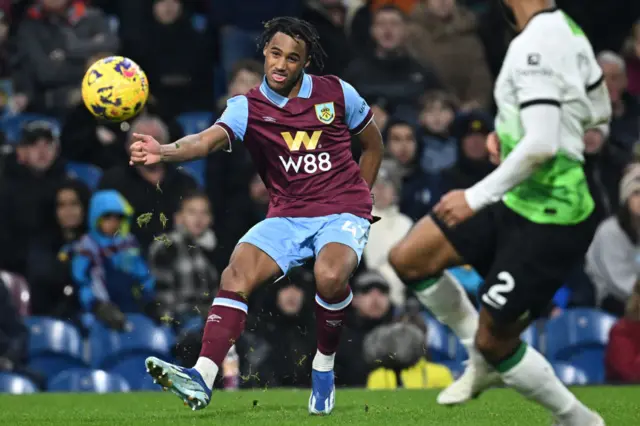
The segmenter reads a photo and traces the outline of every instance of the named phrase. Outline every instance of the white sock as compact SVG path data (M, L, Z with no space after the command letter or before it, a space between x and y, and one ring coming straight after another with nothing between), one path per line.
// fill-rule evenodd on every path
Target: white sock
M332 371L334 367L335 353L330 355L326 355L317 350L316 354L312 362L312 369L318 371L323 372Z
M552 367L542 355L534 349L523 343L520 349L509 359L504 361L497 367L505 384L514 389L526 397L538 403L547 409L560 420L563 425L571 426L590 425L595 415L573 395L556 376Z
M194 368L194 369L200 373L202 377L209 389L212 389L218 372L219 368L213 361L208 358L204 357L199 357Z
M463 342L470 342L472 346L478 327L478 313L467 296L463 288L449 272L445 271L436 283L422 290L415 291L418 300L442 323L448 326L457 336Z

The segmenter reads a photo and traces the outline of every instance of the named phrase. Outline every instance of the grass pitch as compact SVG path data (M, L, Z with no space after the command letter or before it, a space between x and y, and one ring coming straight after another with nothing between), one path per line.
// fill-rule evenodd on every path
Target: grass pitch
M437 406L435 402L437 391L385 391L337 390L336 407L332 415L325 417L311 417L307 413L308 390L286 390L215 392L210 407L193 413L173 394L163 393L93 394L44 394L17 396L0 395L0 421L1 425L73 426L77 425L106 426L197 425L246 426L359 425L411 426L427 425L484 426L495 425L524 426L551 425L551 420L544 410L525 400L513 391L501 389L489 391L477 400L461 407L449 408ZM572 389L582 400L602 414L609 426L629 426L640 425L640 387L581 387Z

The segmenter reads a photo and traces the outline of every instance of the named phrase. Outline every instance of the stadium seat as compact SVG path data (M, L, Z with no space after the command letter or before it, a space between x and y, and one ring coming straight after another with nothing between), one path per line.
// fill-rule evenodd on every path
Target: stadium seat
M564 362L556 362L552 364L555 373L565 385L569 386L576 385L584 385L590 382L586 374L583 370L572 365Z
M91 365L95 368L110 370L119 362L131 357L139 357L144 358L151 355L166 357L170 355L175 339L173 332L168 328L158 326L145 316L138 314L129 314L127 318L127 331L119 332L108 329L98 322L94 323L89 334L89 339L91 358ZM141 364L139 368L143 369L145 364Z
M19 394L28 394L38 392L37 386L29 379L23 376L15 374L9 373L0 373L0 393Z
M446 366L451 372L454 378L454 380L459 378L461 376L465 369L465 365L458 361L455 360L451 361L445 361L437 362L437 364L440 364Z
M98 393L121 392L130 392L130 387L126 379L119 375L105 372L101 370L81 369L71 369L62 372L51 379L48 385L48 391L55 392L89 392Z
M613 316L598 310L580 308L566 311L561 315L548 321L545 326L545 356L553 362L560 361L565 361L583 370L591 383L602 383L604 379L604 352L608 339L609 331L617 319Z
M19 142L21 135L23 124L33 121L46 121L52 124L55 132L59 135L61 126L58 120L49 116L38 114L25 113L3 119L0 123L0 127L5 134L8 142L15 144Z
M83 343L80 333L75 326L64 321L45 317L29 317L24 320L29 330L29 366L49 378L66 369L86 366L83 357Z
M152 379L146 371L145 360L148 354L130 354L128 355L123 355L122 359L116 360L113 366L108 369L108 372L116 374L126 378L132 390L162 390L159 386L154 384Z
M68 162L66 166L67 174L72 178L80 180L85 184L93 191L96 189L103 174L102 170L98 167L91 164L76 162Z
M11 296L13 303L21 317L26 317L30 315L30 291L29 286L24 277L18 274L6 271L0 271L0 278L5 284Z
M207 30L208 22L206 15L200 14L194 14L191 19L191 23L194 30L198 32L203 33Z
M426 344L430 358L433 362L440 363L443 361L450 361L456 359L457 346L455 343L454 336L450 333L446 327L430 316L425 314L424 317L427 328Z
M538 342L538 331L535 323L529 326L521 335L521 339L530 346L537 349L539 347Z
M206 185L206 159L197 159L187 162L181 163L180 166L182 170L190 175L196 182L200 188L204 188Z

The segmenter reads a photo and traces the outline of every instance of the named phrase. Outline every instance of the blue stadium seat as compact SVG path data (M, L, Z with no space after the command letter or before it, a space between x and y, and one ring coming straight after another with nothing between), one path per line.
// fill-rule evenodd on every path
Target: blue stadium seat
M146 371L145 360L148 354L135 353L133 354L123 355L121 359L116 360L114 364L107 370L110 372L127 378L127 380L132 390L147 390L151 389L156 390L162 390L158 385L154 385L153 380Z
M56 119L49 116L38 114L25 113L3 119L0 123L0 128L5 133L8 143L17 144L21 138L22 126L26 123L33 121L46 121L51 123L57 135L59 135L61 126L60 122Z
M521 335L521 339L530 346L537 349L539 346L538 332L535 323L529 326Z
M548 321L545 326L546 357L553 362L558 361L565 361L583 370L592 383L602 383L604 379L604 353L608 340L609 331L617 319L613 316L598 310L588 309L572 309L565 312L561 315Z
M583 370L572 365L564 362L556 362L552 364L555 373L565 385L569 386L576 385L584 385L589 383L589 379L586 374Z
M185 134L191 134L198 133L210 127L213 123L213 116L212 112L202 111L184 113L178 116L177 120ZM201 187L205 187L206 164L206 160L202 159L199 159L179 164L181 167L194 178Z
M437 364L440 364L446 366L451 372L454 378L454 380L456 380L461 376L465 369L465 368L464 364L458 361L454 360L449 360L451 361L445 361L437 362Z
M51 377L59 372L70 368L87 366L83 359L83 341L77 328L71 324L60 320L44 317L29 317L25 321L30 333L29 348L29 366L47 377Z
M0 373L0 393L19 394L27 394L34 393L38 392L37 386L29 379L23 376L15 374L9 373Z
M432 361L438 363L446 361L456 360L457 345L454 337L447 328L429 315L425 314L424 319L427 326L427 348Z
M193 28L198 32L202 33L206 31L208 25L208 21L206 15L200 14L194 14L191 19L191 23Z
M108 329L98 322L94 323L89 335L91 359L91 365L95 368L100 368L108 370L124 359L134 356L146 357L152 355L166 357L170 355L171 349L175 343L175 337L170 328L158 326L145 316L138 314L129 314L127 318L127 331L119 332ZM144 363L139 368L144 369Z
M98 167L88 163L72 162L68 162L66 165L67 174L71 177L79 180L86 184L93 192L96 189L103 174L103 171Z
M82 369L70 369L59 374L50 380L48 386L48 390L52 392L88 392L97 393L120 392L126 392L130 391L130 387L126 379L121 376L100 370Z

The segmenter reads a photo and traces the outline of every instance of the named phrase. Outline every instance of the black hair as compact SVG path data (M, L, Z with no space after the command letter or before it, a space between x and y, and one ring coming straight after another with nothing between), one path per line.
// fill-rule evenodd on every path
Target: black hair
M181 198L179 206L179 210L183 210L186 203L192 200L197 199L201 199L205 201L209 206L210 211L212 207L209 198L205 192L199 189L193 189L186 192Z
M307 48L308 58L321 71L324 65L324 58L326 54L320 43L320 37L313 25L306 21L295 17L277 17L264 23L264 30L258 39L258 48L263 49L271 40L276 33L281 32L295 39L299 39L305 42Z

